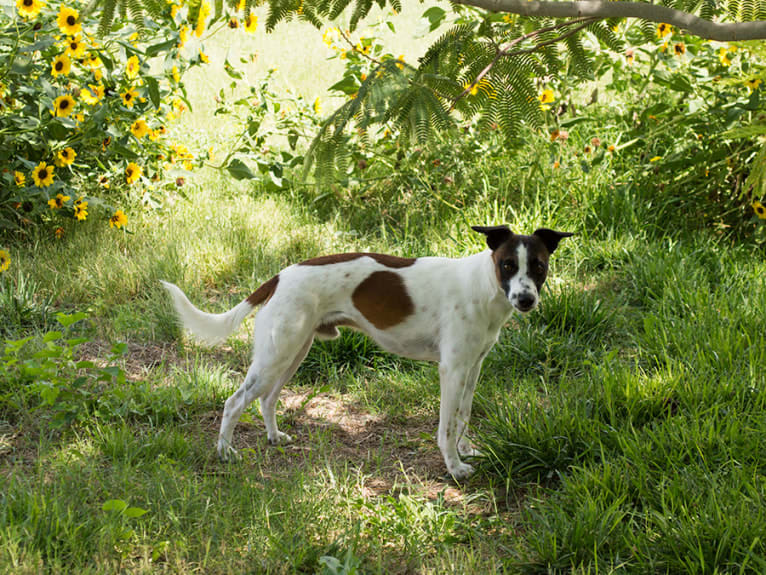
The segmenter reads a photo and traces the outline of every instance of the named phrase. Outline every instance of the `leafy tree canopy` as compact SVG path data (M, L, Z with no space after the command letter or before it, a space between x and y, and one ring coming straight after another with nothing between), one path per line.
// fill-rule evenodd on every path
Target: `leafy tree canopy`
M584 33L597 40L597 44L616 53L624 52L625 35L619 30L627 18L631 22L629 39L633 45L656 39L663 26L672 26L703 38L720 41L741 41L766 38L766 0L660 0L659 5L640 2L590 0L569 2L526 0L457 0L452 4L454 16L436 5L425 12L433 31L443 26L447 29L431 46L415 66L388 55L380 58L363 54L373 65L372 72L354 86L336 85L352 97L325 120L306 157L308 168L314 163L318 174L329 173L341 160L349 126L362 135L375 125L388 125L405 137L423 143L434 133L454 127L458 121L475 121L479 127L499 130L510 142L519 135L521 126L538 127L544 120L539 91L547 79L565 76L570 83L595 79L594 56L584 41ZM308 22L319 28L342 17L348 19L348 33L353 32L375 6L401 11L401 0L227 0L236 4L244 1L246 17L253 6L268 4L267 31L292 18ZM104 4L103 19L105 28L118 11L137 16L144 6L150 13L159 0L93 0ZM194 21L206 0L189 0L189 20ZM215 15L224 14L224 0L215 0Z

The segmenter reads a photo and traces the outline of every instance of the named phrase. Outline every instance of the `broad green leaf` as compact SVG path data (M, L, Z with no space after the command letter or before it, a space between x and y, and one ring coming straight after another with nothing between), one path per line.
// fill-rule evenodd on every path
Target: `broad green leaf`
M233 159L226 168L229 173L233 177L238 180L248 179L252 179L256 177L247 165L239 159Z
M129 518L135 518L140 517L149 512L144 509L136 507L130 507L125 510L125 516Z
M121 512L126 509L128 505L125 501L117 499L112 499L106 501L102 506L102 511L112 511Z

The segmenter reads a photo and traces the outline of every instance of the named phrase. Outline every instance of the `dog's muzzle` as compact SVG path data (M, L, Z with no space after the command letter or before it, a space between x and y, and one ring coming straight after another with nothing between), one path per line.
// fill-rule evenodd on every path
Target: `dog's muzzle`
M537 298L533 294L529 293L523 293L518 296L513 303L514 305L520 312L525 313L531 311L537 304Z

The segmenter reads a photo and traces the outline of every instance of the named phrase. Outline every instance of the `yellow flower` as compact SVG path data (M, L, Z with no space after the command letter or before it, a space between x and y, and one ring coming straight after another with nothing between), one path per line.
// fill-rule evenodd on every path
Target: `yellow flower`
M465 82L463 85L464 91L468 90L471 96L475 96L478 92L478 85L471 82Z
M53 115L57 117L66 117L70 115L76 103L73 97L69 94L65 94L56 98L54 101L54 110Z
M18 11L21 16L25 18L34 18L39 14L45 3L39 0L16 0L16 6Z
M184 24L180 27L179 32L179 38L178 47L183 48L187 41L189 36L189 30L188 26Z
M334 44L335 39L339 36L340 33L338 27L331 27L324 31L323 36L323 41L328 47L332 48Z
M763 220L766 219L766 208L760 202L756 200L751 205L756 214L758 218Z
M509 14L504 14L502 18L502 20L506 23L510 24L514 22L514 16L513 16Z
M759 78L749 78L745 83L751 92L755 90L759 87L762 82L763 81Z
M142 174L142 168L138 165L132 162L130 162L125 170L126 180L128 184L132 184L136 182L140 178Z
M54 233L54 237L55 235L56 239L60 239L65 235L65 231L64 228L59 226L60 227L55 228Z
M109 222L110 227L116 227L119 229L122 227L127 225L127 217L122 210L118 210L110 217Z
M74 202L74 217L79 221L83 221L87 218L88 212L87 213L88 202L81 198Z
M655 156L651 158L650 157L649 162L652 163L656 162L662 159L662 157L660 156Z
M171 7L171 18L175 19L181 7L179 4L174 3Z
M178 68L175 64L171 69L171 74L175 83L179 83L180 81L180 73Z
M672 26L668 24L664 23L660 23L657 27L656 32L658 37L662 39L667 35L672 33Z
M61 193L58 193L55 198L50 199L48 202L49 207L53 210L62 208L65 202L69 201L72 198Z
M88 105L93 105L98 103L99 99L96 93L96 86L91 85L87 88L82 88L80 96L84 103Z
M550 104L554 102L555 98L553 90L549 89L546 89L537 97L540 102L540 110L546 111L552 108Z
M60 30L63 34L71 35L73 36L81 32L81 24L79 20L79 14L77 10L66 6L62 6L57 17L57 23Z
M195 34L197 37L201 37L205 29L206 20L210 14L211 8L209 3L205 0L201 4L199 11L195 30Z
M686 51L686 48L684 43L683 42L679 42L674 45L674 51L675 55L679 56L683 55Z
M54 170L53 166L48 166L46 162L40 162L34 169L32 175L34 183L38 187L49 187L53 182L54 174Z
M56 166L61 167L71 165L74 161L77 154L72 147L68 147L59 151L56 156L55 162Z
M24 186L26 181L26 177L24 173L19 171L14 171L14 177L15 183L17 187L22 187Z
M76 58L80 58L84 56L86 47L85 43L80 40L80 36L76 34L76 36L69 38L66 43L66 55Z
M403 70L405 66L404 59L404 55L401 55L397 58L396 65L398 69Z
M140 63L138 57L134 55L127 59L126 65L125 74L129 79L134 79L138 74L140 67Z
M149 128L145 120L140 118L133 122L130 129L132 134L138 139L142 138L149 132Z
M549 89L545 89L538 98L542 104L548 104L554 102L555 98L553 90Z
M129 108L132 108L135 100L137 96L137 93L133 87L131 87L121 94L121 98L124 105Z
M51 73L54 77L58 77L60 75L68 75L71 69L71 61L66 54L60 54L55 57L52 63L51 69Z
M9 268L11 261L10 255L7 251L0 249L0 272L4 272Z
M320 114L321 112L321 102L319 97L317 97L314 102L313 107L314 113L316 114Z
M228 27L231 29L235 29L239 28L239 20L238 18L233 16L229 19L228 23Z
M730 59L728 54L729 54L728 50L724 47L722 47L719 51L719 55L718 55L720 63L724 66L728 67L731 63L731 59Z
M205 54L201 49L199 52L200 61L203 63L209 63L209 58L207 54Z
M251 12L248 16L245 22L245 28L246 32L252 34L257 30L258 22L258 18L255 14Z
M94 71L98 69L102 66L102 62L98 54L92 51L84 60L85 65L89 67L90 69Z

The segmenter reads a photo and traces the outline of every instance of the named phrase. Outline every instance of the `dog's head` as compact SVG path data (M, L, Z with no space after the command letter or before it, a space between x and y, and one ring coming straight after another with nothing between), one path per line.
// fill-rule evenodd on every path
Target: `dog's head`
M547 276L549 257L556 249L560 240L574 234L543 228L538 229L530 236L514 234L507 225L486 227L482 226L472 226L472 229L486 235L487 243L491 250L497 279L508 300L519 312L526 313L535 308L539 302L540 290Z

